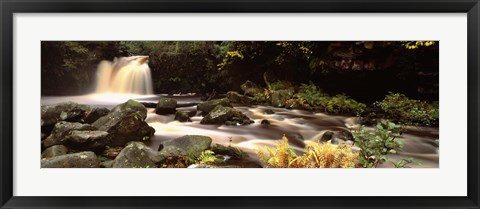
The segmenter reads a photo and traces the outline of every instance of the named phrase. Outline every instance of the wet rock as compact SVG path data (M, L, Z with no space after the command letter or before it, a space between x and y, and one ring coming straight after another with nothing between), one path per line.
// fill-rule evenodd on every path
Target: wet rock
M251 81L248 80L240 86L245 95L254 96L257 94L262 93L263 91L260 87Z
M270 121L265 119L264 119L261 121L261 125L270 125Z
M213 144L211 148L211 149L215 154L226 155L234 159L240 159L238 160L244 159L248 157L248 154L244 152L238 148L230 146L226 146L219 144Z
M83 124L75 122L69 122L61 121L57 123L56 123L52 132L42 143L45 147L49 147L55 145L61 145L65 143L65 137L69 135L71 131L76 130L96 130L96 127L93 126L88 124Z
M197 110L190 110L192 111L188 111L188 113L187 113L189 117L193 117L197 115Z
M106 160L108 161L104 161L100 163L99 167L102 168L112 168L114 161L115 160Z
M63 155L41 160L41 167L44 168L95 168L99 167L99 162L94 152L78 152L80 153L76 153Z
M81 150L96 151L103 150L106 145L108 144L109 140L108 136L108 132L95 130L94 131L78 130L72 130L62 141L64 145L66 145L77 150Z
M276 113L272 110L270 109L268 109L264 111L264 114L268 115Z
M244 95L242 95L237 92L233 91L229 91L228 93L227 91L227 98L228 98L230 102L240 104L248 105L252 104L253 100L254 99Z
M174 157L187 156L191 158L195 158L199 157L202 152L210 148L212 140L209 136L193 135L186 135L181 137L167 141L161 144L159 151L157 155L154 160L156 162L161 162L165 160L169 157Z
M145 106L147 108L156 108L157 104L158 103L150 102L141 102L141 104Z
M91 124L92 123L99 119L99 118L104 116L108 114L111 111L107 108L93 108L86 116L83 120L83 122Z
M325 131L321 137L319 141L322 142L326 142L330 140L332 140L333 136L334 136L334 132L330 131Z
M160 98L158 102L155 110L156 114L162 115L171 114L175 114L176 110L177 102L175 99L167 98Z
M75 122L79 122L92 110L89 106L76 103L72 102L67 102L51 105L41 105L41 121L42 133L49 134L52 129L57 122L62 121Z
M150 157L152 151L146 145L141 142L130 142L118 155L113 162L112 168L153 168L157 166L155 164Z
M68 153L68 149L66 146L60 145L56 145L51 147L50 147L46 149L42 152L41 158L43 159L45 158L49 158L64 155Z
M145 120L147 112L146 108L141 104L133 100L130 100L125 103L120 104L113 108L107 115L100 118L91 125L95 126L99 131L105 131L109 133L109 139L107 145L111 147L120 147L131 141L145 141L150 139L154 134L155 130L146 123Z
M191 122L190 115L189 117L189 112L179 111L177 112L176 112L175 116L175 120L177 120L181 122Z
M341 140L348 141L354 141L354 139L353 134L349 131L345 130L341 130L337 132L336 132L333 137L336 138L343 139Z
M234 108L221 106L220 105L216 107L202 119L200 123L203 124L215 124L219 125L224 124L230 125L228 124L240 124L244 125L251 124L253 121L249 119L249 118L239 111L235 109Z
M217 106L220 105L226 107L232 107L229 100L226 98L222 98L224 99L218 99L212 100L198 104L197 106L197 110L200 111L201 111L205 114L207 114L211 111Z
M293 97L293 92L292 90L282 89L283 90L278 90L273 92L271 96L271 102L274 107L285 107L286 105L287 100L288 100Z

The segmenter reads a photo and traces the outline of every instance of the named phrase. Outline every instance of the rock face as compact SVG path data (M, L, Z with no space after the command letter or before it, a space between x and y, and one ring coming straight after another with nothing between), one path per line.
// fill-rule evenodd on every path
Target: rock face
M147 113L146 108L141 104L133 100L130 100L125 103L120 104L113 108L107 115L100 118L92 124L95 127L99 130L108 132L110 141L109 139L107 146L116 147L124 146L127 142L134 141L142 141L149 140L152 135L154 134L155 130L146 123L145 120Z
M85 123L89 123L90 124L94 122L99 119L99 118L104 116L108 114L110 110L106 108L93 108L86 116L83 120Z
M64 155L68 153L68 148L62 145L56 145L51 147L50 147L44 150L41 156L42 159L47 158L49 158Z
M170 157L174 157L187 156L193 158L199 157L202 152L210 148L212 140L210 137L198 135L185 135L185 136L167 141L162 144L159 149L159 152L155 158L155 162L161 162Z
M190 115L190 113L189 112L179 111L177 112L176 112L175 116L175 120L177 120L181 122L191 122Z
M89 106L76 103L72 102L64 102L66 103L61 103L53 105L41 105L41 124L43 133L49 134L55 124L60 121L76 122L80 122L91 110Z
M169 114L175 114L177 103L178 102L174 99L168 98L160 98L155 109L156 114L164 115Z
M289 90L276 90L278 91L274 91L271 96L271 102L273 106L278 107L285 107L286 103L288 99L292 98L293 94L293 91Z
M46 159L41 160L41 167L44 168L95 168L99 167L99 162L95 153L91 152L80 152L78 153L62 155Z
M151 150L146 145L141 142L130 142L118 155L113 162L112 168L152 168L156 167L155 163L151 159L149 156L151 155Z
M255 94L261 93L263 92L261 88L260 88L254 83L248 80L240 86L245 95L254 96L255 96Z
M234 103L241 104L249 105L253 103L253 99L247 96L239 94L239 93L234 91L231 91L227 92L227 98L228 98L230 102Z
M211 111L202 119L200 123L203 124L215 124L219 125L223 124L230 125L236 125L237 123L243 125L247 125L252 123L255 122L249 119L249 118L239 111L235 109L234 108L221 106L217 106Z
M92 131L97 129L93 126L88 124L84 124L73 122L69 122L61 121L57 123L56 123L53 129L51 134L44 140L42 144L46 147L49 147L55 145L61 145L65 143L66 142L65 138L69 135L71 131L76 130L87 130Z
M232 107L229 100L226 98L222 98L224 99L218 99L212 100L198 104L197 106L197 110L200 111L201 111L205 114L207 114L211 111L217 106L220 105L226 107Z

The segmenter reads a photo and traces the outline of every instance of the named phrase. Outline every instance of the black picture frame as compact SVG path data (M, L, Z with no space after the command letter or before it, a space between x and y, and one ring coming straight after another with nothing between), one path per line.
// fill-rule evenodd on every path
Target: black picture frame
M1 54L0 59L1 67L0 102L1 132L0 151L1 156L0 169L0 202L1 208L135 208L470 208L479 208L479 155L480 147L478 142L479 132L479 70L479 21L480 5L478 0L411 0L407 1L391 0L339 0L335 1L327 0L210 0L145 0L141 1L129 0L71 0L0 0L1 14ZM353 197L29 197L13 196L13 136L13 90L13 17L14 13L158 13L199 13L203 12L222 13L294 12L301 13L468 13L468 19L468 180L468 195L464 197L364 197L357 196Z

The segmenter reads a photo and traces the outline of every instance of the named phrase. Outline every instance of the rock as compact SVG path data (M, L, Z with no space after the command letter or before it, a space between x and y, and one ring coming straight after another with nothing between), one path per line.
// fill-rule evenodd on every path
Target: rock
M270 125L270 121L265 119L264 119L261 121L261 125Z
M108 141L107 145L111 147L119 147L124 146L127 142L134 141L145 141L150 139L156 131L146 123L145 120L147 112L146 108L141 104L133 100L130 100L125 103L120 104L113 108L107 115L100 118L91 125L95 126L99 130L108 132L110 140Z
M248 105L252 104L253 100L254 99L244 95L242 95L237 92L233 91L229 91L228 93L227 91L227 98L228 98L230 102L239 104L243 104Z
M195 158L199 157L202 152L210 148L212 140L209 136L193 135L186 135L181 137L164 142L159 148L159 152L156 157L154 161L157 162L161 162L165 160L169 157L176 157L187 156L191 158Z
M175 120L177 120L181 122L191 122L190 115L189 117L189 112L177 111L179 112L176 112L175 116Z
M220 105L226 107L232 107L229 100L226 98L222 98L224 99L218 99L212 100L198 104L197 106L197 110L200 111L201 111L205 114L207 114L211 111L217 106Z
M145 106L147 108L156 108L157 104L158 103L150 102L141 102L141 104Z
M248 157L248 154L244 152L238 148L230 146L226 146L219 144L213 144L211 148L212 151L216 154L225 155L229 156L234 159L240 159L238 160L244 159Z
M109 143L108 132L95 130L93 131L77 130L73 130L62 140L63 144L69 147L73 148L77 150L88 151L96 151L103 150L108 143Z
M99 119L99 118L104 116L108 114L111 111L107 108L93 108L86 116L83 120L83 122L91 124L92 123Z
M171 114L175 114L176 110L177 102L175 99L167 98L160 98L155 109L156 114L162 115Z
M354 139L353 134L349 131L345 130L341 130L337 132L336 132L333 137L336 138L337 138L347 141L354 141Z
M56 145L51 147L50 147L46 149L42 152L41 157L42 159L47 158L49 158L64 155L68 153L68 149L66 146L60 145Z
M102 152L102 156L106 157L107 158L112 159L116 158L123 148L124 147L108 147Z
M51 105L41 105L41 121L42 133L49 134L52 129L57 122L61 121L76 122L80 122L87 114L92 109L88 106L72 102L67 102Z
M270 109L268 109L264 111L264 114L268 115L276 113L272 110Z
M130 142L118 155L113 161L112 168L153 168L157 166L155 164L150 157L152 153L151 149L141 142Z
M285 101L285 107L289 109L298 109L307 110L311 109L309 105L303 102L299 99L289 99Z
M197 115L197 110L190 110L192 111L188 111L188 113L187 113L189 117L193 117Z
M61 121L57 123L56 123L52 131L52 132L42 143L45 147L49 147L55 145L61 145L65 143L65 137L69 135L72 130L96 130L96 127L93 126L88 124L83 124L75 122L69 122Z
M254 96L259 93L262 93L263 91L262 89L257 86L259 85L257 85L251 81L248 80L240 86L245 95Z
M332 139L334 135L335 134L331 131L325 131L319 141L322 142L326 142L330 140L332 140Z
M286 105L287 100L288 100L293 97L293 92L292 90L282 89L283 90L278 90L273 92L271 96L271 102L274 107L285 107Z
M104 161L100 163L99 167L102 168L112 168L114 161L115 160L106 160L108 161Z
M251 124L253 121L249 119L249 118L239 111L235 109L234 108L221 106L220 105L216 107L202 119L200 123L203 124L215 124L219 125L224 124L231 125L235 124L236 125L238 123L244 125Z
M41 162L41 167L44 168L95 168L99 167L99 162L94 152L81 152L77 153L62 155L46 159L42 159Z

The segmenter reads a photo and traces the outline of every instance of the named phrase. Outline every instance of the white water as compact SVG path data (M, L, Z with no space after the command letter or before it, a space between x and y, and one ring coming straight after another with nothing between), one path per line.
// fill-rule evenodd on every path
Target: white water
M96 87L95 94L133 94L146 95L153 94L153 90L151 74L148 64L148 56L132 56L130 57L115 58L113 62L107 61L103 61L98 65L97 74Z

